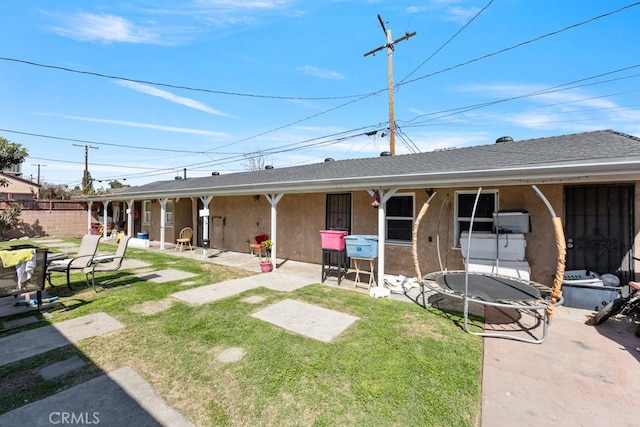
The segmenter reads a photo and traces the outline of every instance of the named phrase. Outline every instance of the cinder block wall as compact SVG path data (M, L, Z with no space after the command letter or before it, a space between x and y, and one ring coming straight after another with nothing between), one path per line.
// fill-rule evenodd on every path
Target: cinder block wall
M8 232L6 238L17 238L25 236L32 237L79 237L88 233L87 221L87 210L23 210L20 215L19 222L16 227ZM94 216L93 221L97 221Z

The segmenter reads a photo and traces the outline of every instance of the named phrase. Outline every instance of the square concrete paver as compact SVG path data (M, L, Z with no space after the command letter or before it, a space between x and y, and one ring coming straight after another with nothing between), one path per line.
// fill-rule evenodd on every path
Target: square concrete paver
M196 274L183 271L175 269L164 269L166 270L161 270L149 272L148 273L136 274L138 278L156 283L164 283L174 281L187 279L196 276Z
M126 426L194 426L191 422L173 408L167 405L160 395L131 367L122 367L112 372L90 380L53 395L0 415L0 425L5 426L83 425ZM76 422L70 422L72 415Z
M330 342L360 318L354 316L314 305L290 299L287 299L270 306L255 313L252 316L301 335L325 342Z
M102 335L125 327L120 322L105 313L96 313L66 321L0 338L0 366L2 366L40 354L91 337Z

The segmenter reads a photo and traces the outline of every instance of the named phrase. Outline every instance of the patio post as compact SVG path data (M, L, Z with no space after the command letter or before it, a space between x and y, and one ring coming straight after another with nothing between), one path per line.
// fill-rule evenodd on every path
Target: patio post
M277 205L281 199L285 194L268 194L264 195L271 206L270 230L271 236L272 245L271 252L271 260L273 269L276 269L277 243Z
M166 208L167 200L169 200L165 198L161 198L159 201L161 209L160 222L160 250L164 250L165 248L165 238L166 216Z
M133 212L134 208L134 199L131 199L126 201L127 205L127 235L131 237L133 237L133 224L134 216Z
M108 223L107 219L108 217L108 213L107 208L108 210L109 201L107 200L102 202L103 204L103 239L106 239L107 235L107 229Z
M88 214L87 219L87 229L85 234L90 234L91 230L92 218L92 207L93 201L88 201L88 205L87 214Z

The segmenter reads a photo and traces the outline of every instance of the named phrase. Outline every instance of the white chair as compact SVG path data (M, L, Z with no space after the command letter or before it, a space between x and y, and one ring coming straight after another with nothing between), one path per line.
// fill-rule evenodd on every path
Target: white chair
M47 277L50 285L52 286L50 273L55 272L66 272L67 285L71 290L70 279L70 272L73 270L82 270L91 265L94 261L100 240L102 236L88 234L83 237L80 246L76 255L65 259L52 261L49 265L47 271Z
M130 238L129 236L123 236L120 240L115 255L99 255L94 258L94 263L90 266L86 267L84 270L87 283L89 283L89 277L91 277L91 283L95 292L96 283L95 280L95 274L99 272L111 272L119 270L121 267L123 262Z

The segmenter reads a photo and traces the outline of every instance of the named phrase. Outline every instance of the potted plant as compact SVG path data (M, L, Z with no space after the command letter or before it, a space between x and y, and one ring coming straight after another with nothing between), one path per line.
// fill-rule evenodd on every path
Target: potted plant
M264 248L266 253L266 257L261 259L260 263L262 272L268 272L272 271L273 268L271 254L272 246L272 242L270 239L262 242L262 244Z

